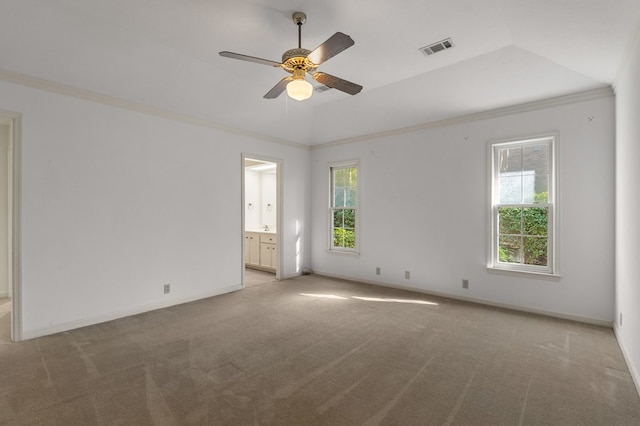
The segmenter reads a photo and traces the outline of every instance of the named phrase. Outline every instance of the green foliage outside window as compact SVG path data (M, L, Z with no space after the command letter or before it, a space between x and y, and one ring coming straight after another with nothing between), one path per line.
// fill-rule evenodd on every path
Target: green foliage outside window
M335 228L334 231L334 240L333 245L336 247L355 248L355 232L353 229L349 229Z
M544 266L547 266L548 244L548 221L549 211L547 207L499 207L498 211L499 225L499 235L498 248L499 260L502 262Z
M334 247L355 248L355 209L343 208L345 209L338 209L334 210L334 216L333 220L334 230L334 234L333 243Z

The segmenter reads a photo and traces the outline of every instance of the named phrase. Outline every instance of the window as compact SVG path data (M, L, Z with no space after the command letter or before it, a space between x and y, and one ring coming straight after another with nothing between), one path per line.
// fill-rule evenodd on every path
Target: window
M491 144L492 171L491 186L491 219L491 254L489 262L492 268L549 274L556 274L555 245L555 169L554 165L556 136L547 136L533 139L495 143Z
M330 165L330 185L331 189L330 200L330 241L329 250L338 252L358 253L358 162L350 162Z

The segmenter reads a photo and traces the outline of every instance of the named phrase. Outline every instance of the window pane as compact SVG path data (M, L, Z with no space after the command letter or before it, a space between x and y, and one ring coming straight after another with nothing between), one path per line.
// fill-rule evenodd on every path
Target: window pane
M544 207L537 207L533 208L523 208L523 234L530 236L547 236L548 228L548 208Z
M335 228L344 227L344 211L340 209L339 210L335 210L333 214L333 225Z
M498 252L499 260L500 262L515 263L522 263L521 252L521 237L517 236L500 236L499 239Z
M547 143L543 144L525 147L523 153L523 170L525 174L545 174L549 173L549 147Z
M501 176L505 173L511 173L516 172L520 173L522 170L522 147L510 148L502 148L498 150L498 159L499 175Z
M333 246L338 247L344 247L344 230L341 228L335 228L334 231Z
M345 229L345 238L344 243L346 248L355 248L355 230L353 229Z
M524 264L530 265L547 266L547 247L548 239L545 237L523 237L524 247Z
M522 224L522 209L514 207L498 207L498 212L499 234L514 234L518 235L521 234Z
M355 248L355 229L335 228L334 231L333 245L336 247Z
M498 179L499 191L499 203L504 204L514 204L522 202L522 177L519 173L517 176L506 177L502 177Z
M334 186L339 187L344 187L345 185L345 169L334 169L334 183L333 181Z
M536 175L524 175L522 179L523 183L523 197L522 202L529 204L533 203L535 199L535 185Z
M345 186L354 189L357 187L357 169L355 168L348 168L350 169L346 169L346 179Z
M341 187L337 187L335 188L334 197L334 207L343 207L345 204L345 188Z
M355 207L356 205L356 190L354 189L345 189L345 204L343 205L350 207Z
M343 212L344 220L344 224L343 226L347 228L355 228L355 210L353 209L344 209Z
M539 203L547 203L548 201L549 179L549 175L544 174L542 175L536 175L535 182L535 193L534 202Z

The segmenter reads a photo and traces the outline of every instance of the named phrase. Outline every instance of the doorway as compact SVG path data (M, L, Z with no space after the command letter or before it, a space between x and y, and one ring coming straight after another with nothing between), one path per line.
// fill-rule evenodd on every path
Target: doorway
M19 116L0 111L0 342L16 341L21 339L18 333L17 314L17 277L16 258L17 248L16 244L17 236L17 203L15 202L18 192L16 168L18 164L16 161L19 151L18 139L16 135L19 129Z
M244 154L242 158L242 242L243 249L242 278L243 288L253 287L270 283L280 279L281 261L281 228L280 224L281 212L281 161L262 157Z

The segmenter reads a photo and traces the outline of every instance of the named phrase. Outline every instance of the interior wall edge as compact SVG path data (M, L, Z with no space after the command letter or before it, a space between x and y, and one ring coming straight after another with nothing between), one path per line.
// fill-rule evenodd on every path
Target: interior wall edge
M102 104L122 109L198 126L210 128L228 133L276 143L306 150L311 149L308 145L259 133L222 125L211 121L182 114L143 104L122 99L96 92L46 80L31 76L6 70L0 68L0 81L71 97Z
M28 340L36 338L55 334L71 330L128 317L156 310L188 303L237 291L243 289L241 284L218 289L215 291L180 299L172 299L165 302L158 302L150 304L141 305L123 310L115 311L102 315L84 318L68 322L56 324L50 327L22 331L22 340Z
M618 324L614 322L613 328L616 339L624 358L629 370L631 376L634 383L639 396L640 396L640 374L638 369L634 364L632 358L625 348L623 341L620 335L620 332Z
M612 86L607 86L586 91L509 106L436 121L375 133L337 140L311 146L311 150L315 150L371 140L390 136L394 136L442 127L446 127L466 123L501 117L526 112L534 111L547 108L615 96Z
M515 305L497 302L487 299L468 297L450 293L433 291L426 289L400 285L393 283L384 282L369 280L358 277L352 277L335 274L323 271L314 270L314 274L316 275L373 285L403 290L455 300L474 303L480 305L495 307L556 318L609 328L613 328L613 322L609 320L588 317L566 313L533 308L519 305Z

